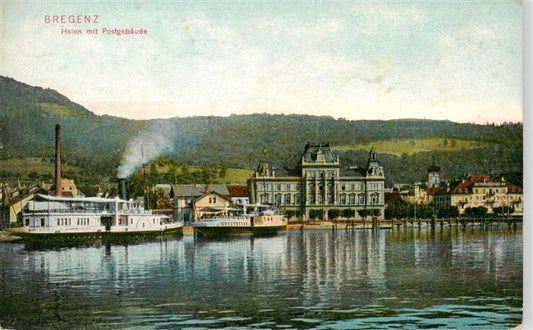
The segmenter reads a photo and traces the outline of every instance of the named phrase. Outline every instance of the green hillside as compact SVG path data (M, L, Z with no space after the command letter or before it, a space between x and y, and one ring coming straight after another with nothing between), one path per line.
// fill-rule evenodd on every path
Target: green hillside
M403 154L410 155L422 152L450 152L462 150L468 150L485 148L490 144L487 142L455 138L435 137L430 137L426 138L399 140L377 141L364 144L345 144L336 146L335 148L340 151L361 150L368 150L373 149L380 153L389 154L399 156Z
M408 119L400 120L350 120L304 115L272 115L266 114L234 115L227 117L195 117L160 120L132 120L109 116L98 116L54 90L31 86L6 77L0 77L0 158L5 160L35 158L48 162L54 158L54 127L56 123L62 124L63 148L63 163L78 170L75 174L83 181L97 183L115 181L117 169L128 154L128 144L144 145L144 153L153 156L164 155L187 167L252 169L256 164L261 150L266 147L274 167L294 171L306 142L328 142L335 146L345 166L364 165L370 147L376 148L387 173L387 183L420 181L433 158L442 167L444 179L451 179L466 173L522 173L522 124L514 123L478 125L431 120ZM28 175L23 164L19 174Z

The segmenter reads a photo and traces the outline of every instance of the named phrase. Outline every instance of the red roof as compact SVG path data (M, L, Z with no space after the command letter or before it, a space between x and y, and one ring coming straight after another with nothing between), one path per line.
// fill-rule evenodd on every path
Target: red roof
M475 183L492 182L505 182L509 192L522 192L522 187L516 186L504 181L500 178L494 178L489 175L470 175L456 186L452 189L452 193L467 193L472 185Z
M508 182L506 183L508 190L508 192L513 193L522 193L523 191L523 187L514 185Z
M227 188L230 196L233 197L248 197L247 185L227 185Z

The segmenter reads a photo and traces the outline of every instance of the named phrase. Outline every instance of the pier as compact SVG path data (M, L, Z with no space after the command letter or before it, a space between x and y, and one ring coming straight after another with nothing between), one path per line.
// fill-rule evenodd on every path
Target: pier
M378 219L354 220L320 221L306 221L295 223L288 223L287 230L300 230L329 229L334 231L341 230L366 229L389 229L393 230L398 229L413 228L430 227L434 228L448 226L455 226L461 228L473 227L494 228L504 228L509 229L523 223L523 217L510 217L506 218L461 218L439 219L394 219L390 220Z

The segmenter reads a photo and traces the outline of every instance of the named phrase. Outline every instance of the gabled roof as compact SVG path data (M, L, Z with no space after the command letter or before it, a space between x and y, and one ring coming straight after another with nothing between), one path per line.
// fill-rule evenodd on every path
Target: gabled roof
M229 195L229 193L226 184L177 184L172 186L172 191L174 196L181 197L192 197L194 198L205 195L206 190L216 192L222 195Z
M224 200L228 202L232 202L230 201L232 200L228 199L228 195L223 195L214 191L211 191L204 193L200 196L194 199L194 202L196 202L206 197L207 196L212 195L216 195L223 199Z

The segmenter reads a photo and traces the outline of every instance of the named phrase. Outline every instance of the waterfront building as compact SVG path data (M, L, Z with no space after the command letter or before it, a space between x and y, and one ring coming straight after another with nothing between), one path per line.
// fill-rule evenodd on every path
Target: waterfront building
M208 211L207 206L217 207L221 207L225 206L227 202L231 203L228 190L226 184L174 184L171 189L170 197L172 198L175 211L175 218L180 221L193 221ZM207 197L207 205L205 202L204 197ZM209 198L211 198L211 203L209 203Z
M488 213L493 213L495 208L508 208L513 210L512 215L523 215L523 191L522 187L514 185L507 181L502 177L494 178L489 175L471 175L457 182L447 189L442 191L434 196L436 207L445 207L456 206L460 214L464 214L467 208L483 207L487 208Z
M263 151L252 178L248 179L248 188L251 203L256 203L273 205L288 214L295 215L308 219L311 213L321 213L323 219L327 219L329 210L336 209L341 210L350 209L355 212L354 219L362 219L361 214L373 212L374 216L383 217L385 205L384 188L384 174L383 167L379 165L375 151L371 151L365 168L352 166L342 167L338 156L328 143L320 144L311 144L307 143L300 159L297 176L291 175L280 171L276 173L271 167L267 152Z

